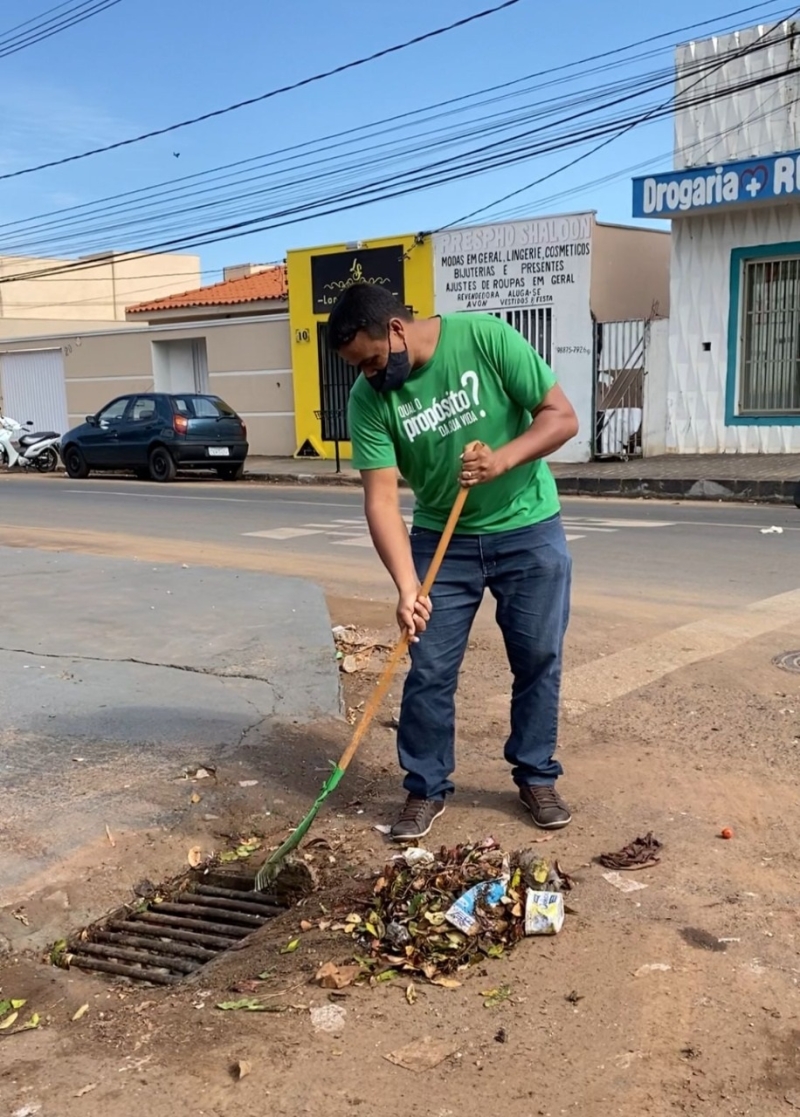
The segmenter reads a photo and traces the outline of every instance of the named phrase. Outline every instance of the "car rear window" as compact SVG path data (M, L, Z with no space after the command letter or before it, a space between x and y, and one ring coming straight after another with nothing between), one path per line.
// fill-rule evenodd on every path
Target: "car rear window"
M174 397L174 404L178 413L197 418L235 417L236 413L223 400L216 398L193 396Z

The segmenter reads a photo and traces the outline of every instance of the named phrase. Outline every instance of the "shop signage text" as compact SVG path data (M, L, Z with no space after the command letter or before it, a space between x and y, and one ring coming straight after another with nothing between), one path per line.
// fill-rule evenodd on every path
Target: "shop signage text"
M728 164L694 168L633 179L633 217L673 217L738 205L780 200L794 196L800 198L800 151L786 154L755 158Z
M393 246L323 254L311 257L312 296L314 314L329 314L344 290L357 283L366 283L382 287L404 302L404 249L401 243Z
M437 308L440 312L502 310L552 305L564 295L588 282L593 214L578 214L558 217L463 229L437 234L434 239Z

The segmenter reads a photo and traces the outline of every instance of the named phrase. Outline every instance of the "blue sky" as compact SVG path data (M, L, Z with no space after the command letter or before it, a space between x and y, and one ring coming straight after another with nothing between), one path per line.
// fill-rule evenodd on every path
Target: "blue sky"
M491 4L482 0L406 0L402 6L369 0L297 0L281 5L260 0L123 0L117 6L61 34L0 61L0 174L108 143L258 94L451 22ZM190 174L418 108L705 19L717 18L746 3L676 0L664 7L623 0L574 0L568 5L523 0L514 8L355 71L183 131L70 165L0 182L0 224ZM288 248L437 228L560 166L579 152L569 151L428 191L198 249L210 282L224 264L281 259ZM651 159L653 169L668 167L673 125L666 119L642 128L513 202L531 214L596 209L603 221L630 221L630 175L599 187L585 184ZM671 64L671 44L666 40L658 56L600 77L576 76L569 91ZM131 247L122 234L105 234L104 248ZM50 6L55 0L27 0L26 18ZM762 8L766 23L783 11L775 2ZM0 34L17 21L6 10L0 16ZM732 21L746 26L760 21L761 12ZM201 213L195 218L198 230L215 223ZM0 254L8 250L8 233L0 227ZM569 197L549 202L553 193L575 191ZM364 171L370 171L370 152L363 156Z

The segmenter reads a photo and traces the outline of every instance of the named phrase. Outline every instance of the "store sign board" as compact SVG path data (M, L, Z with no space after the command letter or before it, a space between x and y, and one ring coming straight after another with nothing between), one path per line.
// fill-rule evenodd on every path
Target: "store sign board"
M578 303L587 305L590 279L593 214L577 214L451 230L434 235L436 311L440 313L505 310Z
M660 175L639 177L633 180L632 216L640 218L670 218L722 209L728 207L780 201L793 197L800 199L800 150L790 153L665 173Z
M344 290L357 283L365 283L378 286L396 296L400 301L404 303L404 263L405 253L402 243L392 246L315 255L311 257L312 293L314 314L329 314Z

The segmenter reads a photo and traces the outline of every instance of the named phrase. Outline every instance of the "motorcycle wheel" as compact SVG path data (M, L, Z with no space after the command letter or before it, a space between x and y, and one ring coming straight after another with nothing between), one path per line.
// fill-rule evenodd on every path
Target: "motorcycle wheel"
M55 450L51 447L42 452L35 460L36 469L41 473L50 473L56 470L58 462L58 456Z

